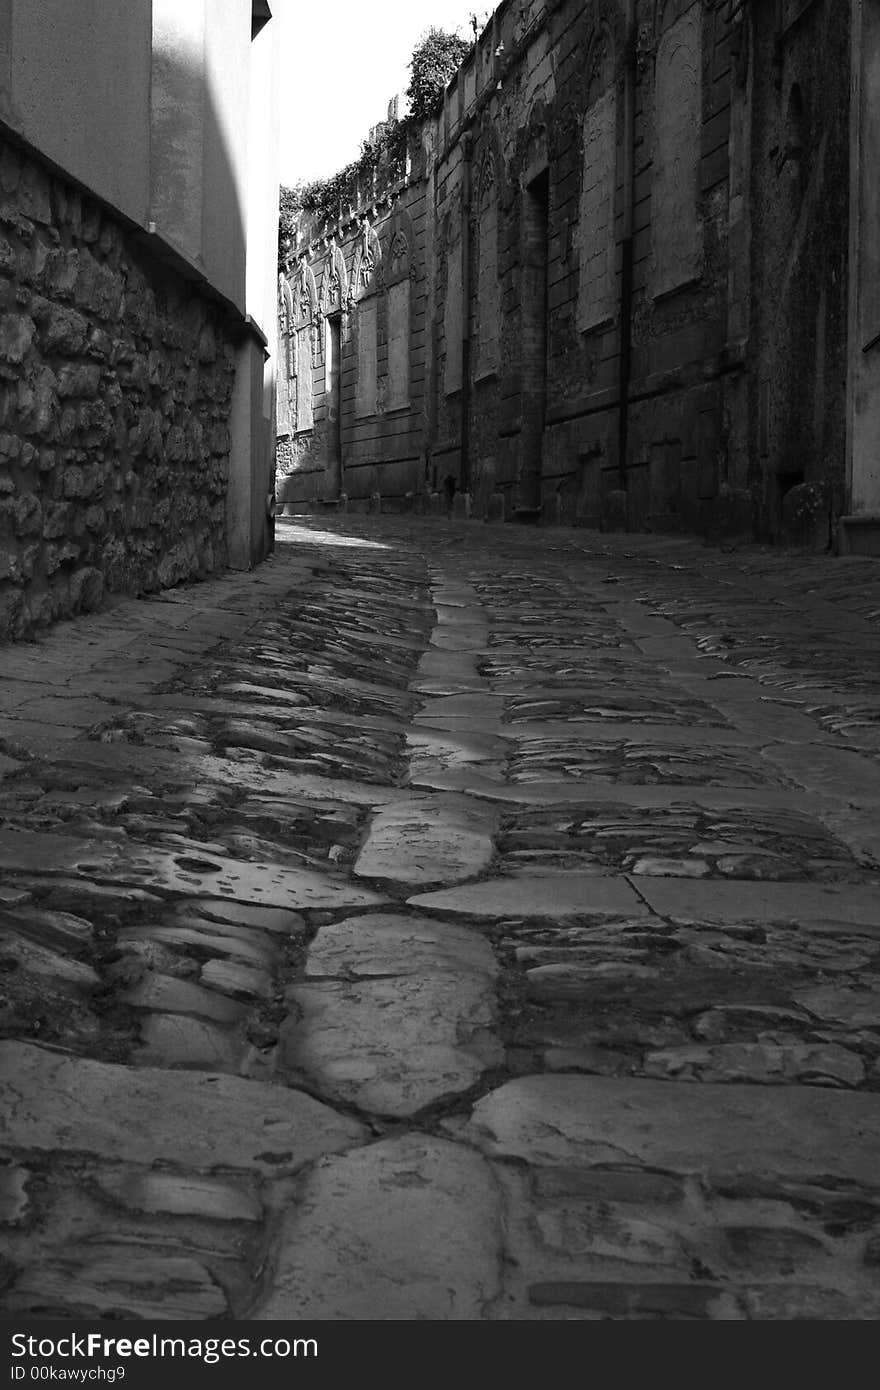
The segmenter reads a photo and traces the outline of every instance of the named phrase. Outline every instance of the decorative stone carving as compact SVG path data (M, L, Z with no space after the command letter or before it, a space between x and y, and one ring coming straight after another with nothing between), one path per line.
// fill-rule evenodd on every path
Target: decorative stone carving
M297 328L312 324L314 320L317 302L317 297L314 276L308 264L304 260L300 262L298 275L293 295L293 314L294 322Z
M375 278L381 258L381 249L375 232L365 220L363 227L362 236L355 253L353 272L348 293L349 303L353 304L361 295L377 288Z
M347 275L343 253L332 238L328 250L328 256L322 288L322 310L325 315L343 307L348 301Z
M409 245L404 231L398 231L392 242L389 255L390 271L392 276L398 274L402 269L409 256Z

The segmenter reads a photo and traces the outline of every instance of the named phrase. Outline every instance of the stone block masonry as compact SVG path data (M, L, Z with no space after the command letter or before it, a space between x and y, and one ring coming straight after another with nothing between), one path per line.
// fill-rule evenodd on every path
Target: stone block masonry
M287 353L288 377L280 381L280 500L293 511L343 499L357 510L378 493L385 510L430 510L432 495L449 511L615 529L700 532L726 542L747 535L792 546L828 549L848 506L872 512L877 451L868 442L873 396L847 393L847 355L857 351L856 380L871 380L877 341L871 307L858 345L846 320L853 274L865 276L864 304L873 304L871 247L859 252L838 212L849 196L850 27L847 6L826 0L796 7L703 0L503 0L448 85L435 115L406 126L406 157L381 160L337 206L301 215L282 294L281 332L290 344L312 334L312 358ZM322 357L329 320L338 321L343 346L339 402ZM870 31L861 41L866 72L880 41ZM848 445L847 409L864 419ZM868 98L862 118L870 146L874 106ZM810 500L809 525L797 517Z
M0 642L31 636L54 620L95 608L107 592L142 593L209 574L226 564L226 495L229 460L228 418L234 375L233 333L222 309L152 254L143 238L34 157L0 139Z

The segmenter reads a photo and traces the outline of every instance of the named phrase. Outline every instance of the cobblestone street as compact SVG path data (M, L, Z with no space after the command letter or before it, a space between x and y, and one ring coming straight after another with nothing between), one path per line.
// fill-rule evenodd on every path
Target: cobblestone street
M750 548L726 554L691 540L419 519L329 516L279 520L275 555L256 570L117 604L0 653L0 979L5 1135L0 1181L0 1309L5 1315L161 1319L876 1319L880 1314L880 565Z

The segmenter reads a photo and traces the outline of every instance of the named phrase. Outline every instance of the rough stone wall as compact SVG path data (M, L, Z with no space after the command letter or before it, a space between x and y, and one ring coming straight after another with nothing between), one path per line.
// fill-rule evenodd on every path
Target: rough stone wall
M118 220L10 143L0 141L0 641L25 637L58 618L96 607L105 591L143 592L209 573L225 563L225 499L229 445L227 423L233 378L233 353L220 312L180 277L157 264Z
M421 144L425 155L402 185L378 179L371 204L321 235L356 239L364 212L381 228L408 212L418 257L417 302L427 304L426 341L412 323L412 378L425 380L424 397L402 428L413 459L422 453L429 492L467 491L474 511L580 524L717 533L746 531L805 544L805 526L818 510L826 544L832 516L843 508L845 349L848 29L832 0L635 0L629 34L625 0L504 0L448 89L438 121L425 123ZM412 485L395 467L395 422L379 406L376 422L343 426L346 480L361 473L373 491L399 496ZM386 327L380 295L376 357L381 379ZM321 244L313 228L303 240L310 263L320 262ZM359 361L352 355L345 389L356 396ZM790 498L787 523L781 498L798 481L809 489ZM298 447L321 447L318 427ZM348 331L357 335L357 304L352 302ZM321 409L321 383L316 376L316 423Z

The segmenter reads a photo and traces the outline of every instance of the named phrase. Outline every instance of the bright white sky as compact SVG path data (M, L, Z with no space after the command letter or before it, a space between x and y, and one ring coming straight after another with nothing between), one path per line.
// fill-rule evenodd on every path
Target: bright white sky
M309 4L304 0L282 0L271 8L279 26L278 38L281 45L281 184L288 186L298 181L326 177L356 158L370 127L385 119L390 98L406 89L410 76L407 65L417 41L432 26L472 39L470 16L476 12L482 30L495 5L465 0L337 0Z

